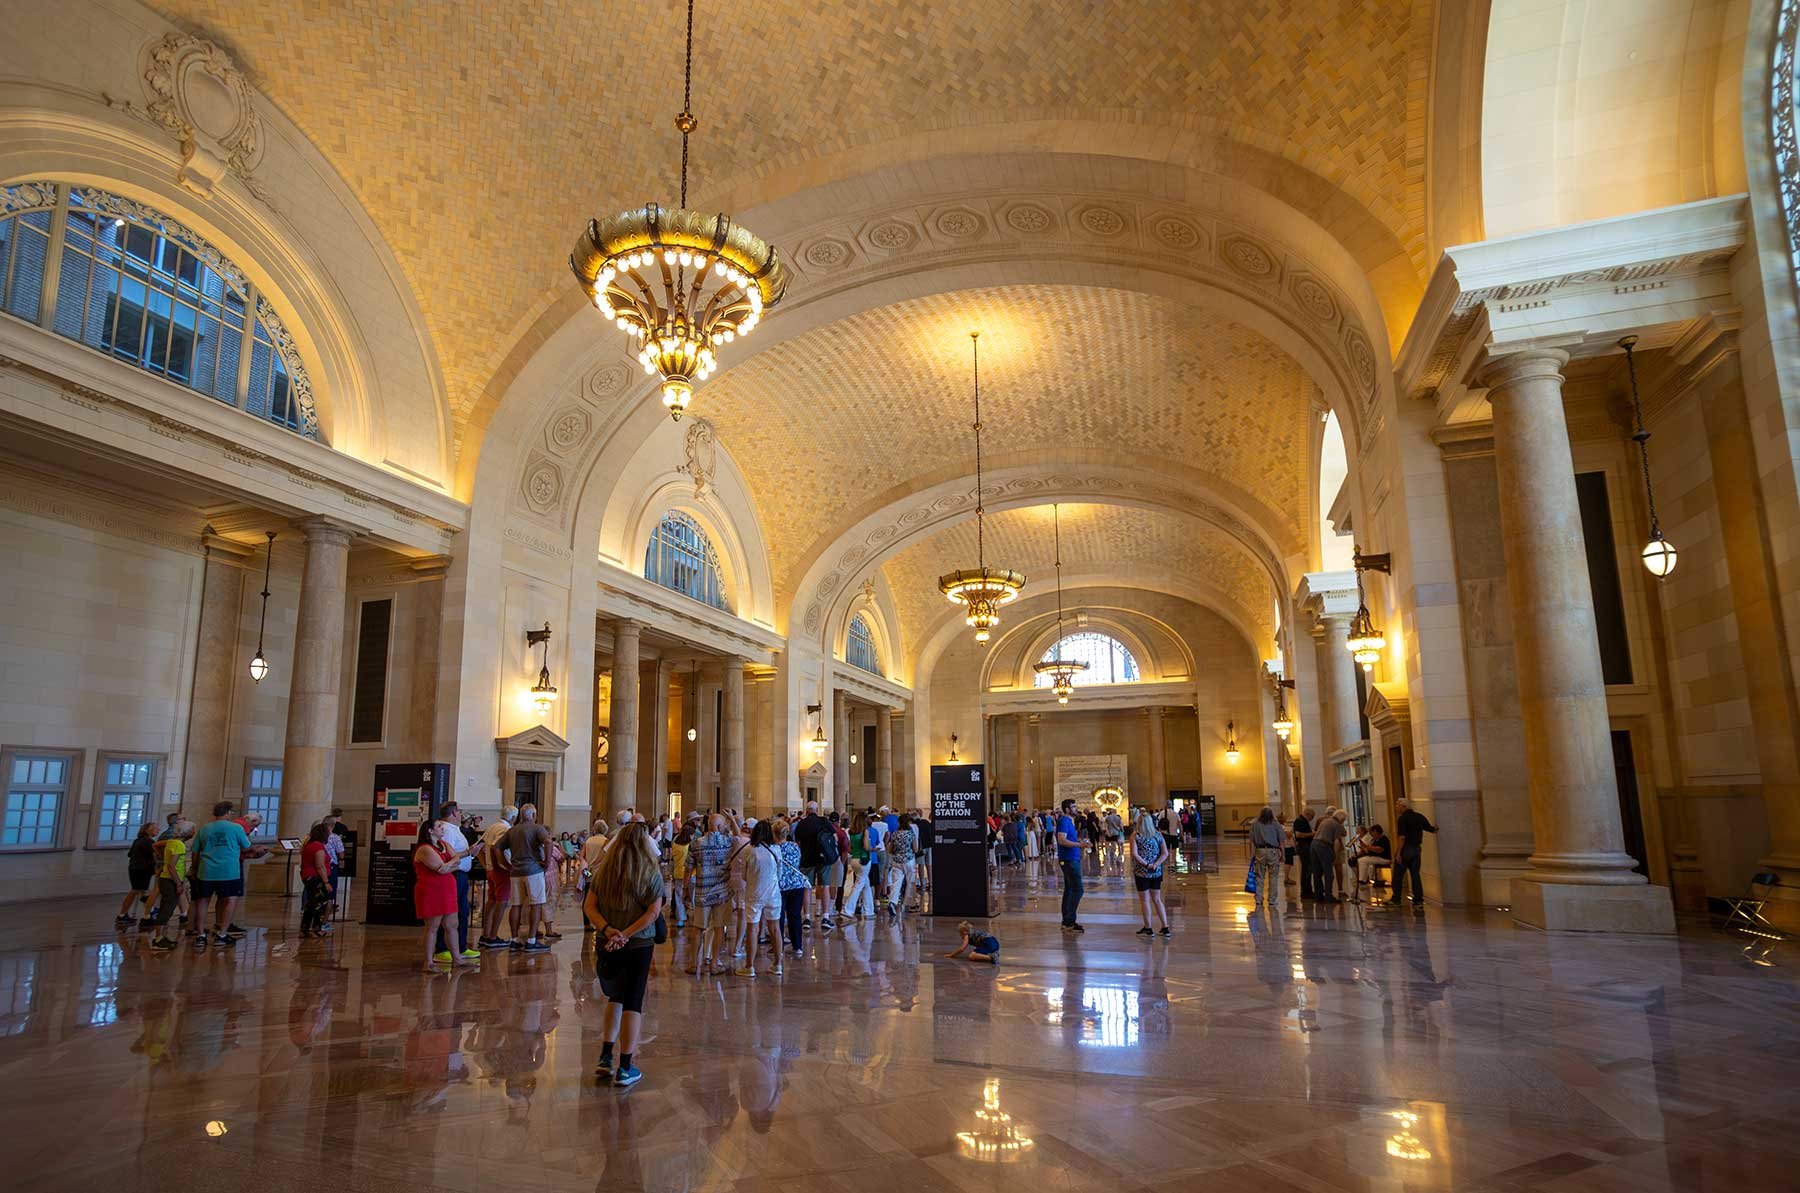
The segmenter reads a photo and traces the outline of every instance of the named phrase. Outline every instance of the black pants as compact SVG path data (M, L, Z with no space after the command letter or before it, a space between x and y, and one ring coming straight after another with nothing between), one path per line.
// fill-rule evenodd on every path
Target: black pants
M324 880L315 875L310 875L304 881L304 889L302 895L302 911L299 930L303 933L317 930L321 925L331 898L330 889Z
M1394 889L1392 897L1396 904L1401 900L1406 889L1406 879L1410 875L1415 905L1422 905L1424 901L1421 877L1422 848L1418 846L1402 847L1399 859L1394 868Z
M469 874L459 869L454 872L456 881L458 900L458 921L459 941L456 951L467 951L469 947L469 927L471 910ZM437 941L438 951L450 951L446 929L440 928Z
M1297 840L1296 849L1300 870L1300 894L1303 899L1317 897L1318 893L1311 838Z
M1061 860L1060 864L1063 882L1061 909L1062 925L1067 926L1077 924L1078 907L1084 892L1081 873L1081 863L1077 861Z
M1323 841L1314 840L1311 850L1313 865L1315 896L1322 899L1334 899L1335 861L1335 851L1333 846Z
M806 888L781 891L784 917L789 941L794 950L799 951L803 950L803 914Z

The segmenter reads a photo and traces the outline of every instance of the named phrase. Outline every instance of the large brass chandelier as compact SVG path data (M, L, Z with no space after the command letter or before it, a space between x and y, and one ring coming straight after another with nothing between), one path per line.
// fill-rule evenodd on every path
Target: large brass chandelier
M683 108L674 121L681 135L680 208L666 209L654 202L602 219L591 219L570 257L571 269L597 309L637 344L637 359L648 375L661 377L661 400L678 421L692 398L694 385L716 371L715 349L753 331L765 310L780 301L788 278L776 249L722 213L710 215L687 209L689 138L698 126L691 109L693 46L693 0L688 0Z
M1059 506L1053 504L1053 524L1057 597L1057 636L1051 658L1034 663L1033 668L1037 674L1053 676L1052 688L1059 705L1066 705L1074 689L1073 676L1089 668L1086 661L1063 658L1059 652L1062 642L1063 606L1060 573L1060 539Z
M979 376L979 330L970 333L973 354L976 472L977 568L961 569L940 576L938 583L940 590L949 600L966 607L966 624L975 629L975 642L984 643L989 641L992 629L999 624L999 608L1017 598L1026 579L1022 574L1010 570L991 568L985 564L984 543L984 513Z

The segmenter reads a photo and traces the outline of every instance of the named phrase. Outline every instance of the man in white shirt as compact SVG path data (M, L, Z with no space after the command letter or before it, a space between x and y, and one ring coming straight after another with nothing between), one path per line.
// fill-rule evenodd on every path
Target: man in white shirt
M477 959L480 955L479 950L471 947L468 935L470 915L470 872L473 861L472 856L462 856L455 866L454 874L458 897L458 952L463 959ZM469 850L469 844L461 828L462 818L458 805L454 801L443 804L438 816L443 822L442 843L456 854ZM440 929L438 941L439 948L434 959L443 963L453 962L447 928Z
M479 948L508 948L508 940L496 936L502 912L507 912L512 935L517 937L520 917L519 907L511 905L511 882L502 850L506 838L519 814L516 807L508 806L502 809L502 815L484 829L480 851L487 882L483 916L483 934L478 941Z

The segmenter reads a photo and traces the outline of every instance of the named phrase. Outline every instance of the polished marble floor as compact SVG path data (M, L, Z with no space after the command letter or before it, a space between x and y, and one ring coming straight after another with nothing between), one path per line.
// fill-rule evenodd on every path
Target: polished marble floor
M1136 937L1135 899L1118 876L1093 876L1080 938L1058 930L1056 880L1005 879L999 967L946 960L954 925L920 916L817 937L781 979L692 978L661 958L651 984L641 1085L623 1092L593 1084L600 1005L578 933L544 956L492 955L478 971L430 978L413 971L412 933L344 924L333 941L297 941L291 908L273 897L252 900L249 937L232 952L154 954L136 934L111 931L112 902L80 900L8 908L0 918L0 1092L8 1188L103 1191L495 1189L840 1191L1075 1190L1747 1190L1788 1187L1800 1166L1798 946L1730 936L1697 919L1673 939L1557 937L1515 928L1503 913L1302 905L1258 914L1241 891L1242 867L1229 845L1223 866L1191 865L1167 885L1176 934L1167 942Z

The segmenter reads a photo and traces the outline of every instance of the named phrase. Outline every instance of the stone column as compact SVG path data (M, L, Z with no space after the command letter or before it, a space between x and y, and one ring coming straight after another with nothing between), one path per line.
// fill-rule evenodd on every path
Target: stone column
M1526 925L1555 930L1673 932L1673 910L1667 888L1650 887L1624 851L1607 707L1571 452L1561 394L1564 353L1556 350L1527 350L1493 360L1480 376L1492 404L1502 533L1515 631L1515 654L1535 844L1526 874L1512 881L1513 917Z
M894 711L890 726L891 739L890 748L893 770L891 784L896 810L911 807L913 802L908 776L908 760L910 756L910 711L903 708Z
M1031 728L1029 715L1021 713L1014 716L1016 730L1015 747L1018 805L1022 809L1032 807L1035 799L1035 789L1032 758Z
M876 806L892 807L894 798L893 779L893 751L892 746L894 710L884 707L876 711Z
M640 752L636 801L638 810L653 819L666 810L669 700L674 665L663 658L641 666L641 681L646 686L640 693Z
M1328 731L1324 752L1330 754L1355 744L1361 740L1360 713L1357 702L1355 669L1359 666L1347 648L1350 617L1332 614L1318 617L1318 638L1325 693L1325 718Z
M347 527L317 516L301 522L305 554L294 644L283 765L283 787L279 818L279 836L302 837L331 808L339 724L339 690L344 642L348 552L352 533Z
M833 693L833 734L830 747L833 761L832 806L841 811L849 805L851 773L850 756L853 748L850 741L849 701L847 695L841 690Z
M616 619L613 624L613 647L608 730L608 819L616 822L618 813L631 806L636 797L639 765L641 625L629 619Z
M700 741L698 735L701 705L698 680L693 668L682 674L683 688L680 753L680 776L682 799L682 811L684 815L701 806L700 791Z
M244 579L251 549L210 533L203 536L205 558L184 757L181 770L181 813L201 825L211 818L211 806L222 797L229 746L233 691L240 677L248 678L248 660L238 661L238 645ZM159 803L151 809L151 818L160 822L168 811Z
M1147 796L1140 805L1155 811L1166 807L1168 802L1168 787L1166 771L1166 755L1164 713L1162 706L1152 706L1146 710L1149 771Z
M739 655L726 656L723 666L723 744L721 752L721 797L725 808L734 809L741 817L745 811L745 659Z
M1787 931L1800 930L1800 717L1775 559L1769 545L1768 524L1750 423L1734 353L1716 391L1700 394L1715 493L1772 851L1760 864L1775 871L1781 879L1764 914Z

